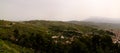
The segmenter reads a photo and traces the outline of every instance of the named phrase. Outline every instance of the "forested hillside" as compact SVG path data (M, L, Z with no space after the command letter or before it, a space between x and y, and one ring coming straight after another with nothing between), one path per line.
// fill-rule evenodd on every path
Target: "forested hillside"
M57 21L47 21L41 20L25 21L19 22L7 21L1 20L0 23L0 53L120 53L120 45L117 43L113 43L113 42L111 37L115 36L115 34L109 31L97 29L97 28L90 27L82 25L73 24L65 22Z

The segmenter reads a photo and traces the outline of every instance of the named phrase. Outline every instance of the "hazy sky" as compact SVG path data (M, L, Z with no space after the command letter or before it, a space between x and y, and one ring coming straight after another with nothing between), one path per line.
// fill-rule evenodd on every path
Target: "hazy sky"
M90 17L105 17L113 19L117 19L120 18L120 0L0 0L0 19L11 20L29 20L33 19L46 20L79 20L86 19Z

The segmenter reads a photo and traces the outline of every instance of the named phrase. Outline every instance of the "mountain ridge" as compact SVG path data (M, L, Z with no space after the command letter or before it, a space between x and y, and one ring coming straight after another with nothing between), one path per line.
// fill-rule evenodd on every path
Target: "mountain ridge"
M86 21L99 23L113 23L120 24L120 20L119 22L120 19L116 18L112 18L102 17L91 17L82 21Z

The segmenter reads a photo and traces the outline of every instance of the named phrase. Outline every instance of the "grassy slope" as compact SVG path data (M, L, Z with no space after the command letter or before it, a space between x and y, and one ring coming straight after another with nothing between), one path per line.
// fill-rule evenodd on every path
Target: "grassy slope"
M29 53L33 53L33 50L23 47L20 46L12 43L8 41L0 40L0 53L27 53L27 52Z

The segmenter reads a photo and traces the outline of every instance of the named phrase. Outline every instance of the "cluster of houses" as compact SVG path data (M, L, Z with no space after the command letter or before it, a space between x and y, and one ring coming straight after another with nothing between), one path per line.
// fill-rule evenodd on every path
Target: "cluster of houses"
M120 43L120 30L111 30L111 32L112 32L116 35L112 37L113 43Z
M70 37L60 36L53 36L50 38L54 39L54 42L57 43L59 42L59 39L62 39L61 43L62 41L62 44L71 44L72 42L73 40L74 42L75 36Z

